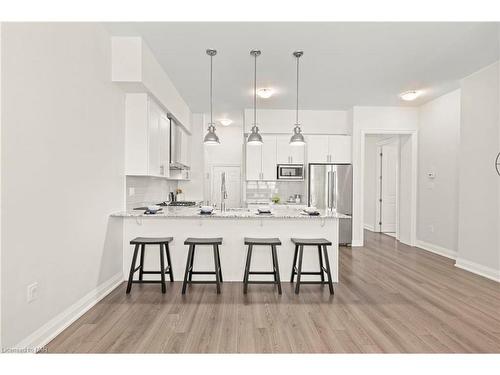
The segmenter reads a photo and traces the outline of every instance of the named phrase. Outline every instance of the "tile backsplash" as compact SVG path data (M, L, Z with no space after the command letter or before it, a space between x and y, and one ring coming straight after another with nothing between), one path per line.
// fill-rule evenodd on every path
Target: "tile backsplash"
M257 203L270 202L273 196L280 196L280 203L285 203L289 198L291 196L295 196L295 194L301 194L301 203L306 203L306 181L246 181L246 199L247 203Z
M178 182L176 181L167 180L160 178L137 176L126 176L126 206L127 210L137 207L168 200L168 195L170 191L174 191L178 186ZM131 190L133 190L133 194L131 195Z

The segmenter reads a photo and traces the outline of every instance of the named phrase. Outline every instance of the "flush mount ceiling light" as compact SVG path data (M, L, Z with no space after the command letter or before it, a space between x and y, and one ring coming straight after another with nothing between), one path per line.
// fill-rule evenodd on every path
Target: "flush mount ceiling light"
M210 121L208 125L208 131L204 138L204 144L209 145L215 145L220 144L219 139L215 132L215 125L213 121L213 77L212 79L213 71L213 58L218 52L214 49L207 49L206 52L210 57Z
M299 58L303 55L303 51L296 51L292 54L296 59L296 95L297 93L296 100L296 119L295 126L293 130L293 134L290 140L290 145L294 145L301 146L305 144L305 140L303 135L301 131L300 124L298 120L299 102Z
M274 91L270 88L261 88L257 90L257 95L261 98L262 98L266 99L271 97L274 93Z
M251 133L249 135L247 139L247 145L259 145L263 144L262 136L259 133L259 129L256 122L256 101L257 93L256 84L257 78L256 80L257 75L256 71L257 57L261 54L261 50L253 50L249 53L254 57L254 118L253 125L251 129Z
M409 90L411 91L407 91L400 94L400 98L406 101L412 101L418 98L421 94L421 92L416 90Z
M224 126L228 126L232 124L234 122L230 119L226 118L222 119L219 119L219 123Z

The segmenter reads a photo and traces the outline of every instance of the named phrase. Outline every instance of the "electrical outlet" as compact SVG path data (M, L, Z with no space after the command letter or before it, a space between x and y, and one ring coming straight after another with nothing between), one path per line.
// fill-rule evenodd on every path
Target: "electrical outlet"
M27 286L27 302L30 303L37 299L38 297L38 283L36 282Z
M135 195L135 188L133 187L129 187L129 194L127 195L131 196Z
M434 226L433 225L429 225L428 228L428 229L430 233L434 233Z

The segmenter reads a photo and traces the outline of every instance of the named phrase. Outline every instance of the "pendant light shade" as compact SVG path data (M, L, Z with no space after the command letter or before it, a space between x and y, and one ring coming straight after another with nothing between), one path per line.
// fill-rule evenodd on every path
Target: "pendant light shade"
M259 133L259 129L256 122L256 98L257 94L256 83L256 69L257 57L261 54L261 50L253 50L249 53L254 57L254 114L254 118L253 125L251 129L251 133L249 135L247 139L247 145L259 145L263 144L263 140L261 135Z
M303 51L296 51L292 54L296 59L296 95L297 93L296 100L296 120L295 125L293 130L293 134L290 140L290 145L302 146L306 143L303 135L301 129L300 124L298 120L299 102L299 58L303 55Z
M207 49L206 52L210 57L210 121L208 125L208 131L204 138L204 145L217 145L221 143L216 133L215 123L213 121L213 62L213 58L218 52L214 49Z

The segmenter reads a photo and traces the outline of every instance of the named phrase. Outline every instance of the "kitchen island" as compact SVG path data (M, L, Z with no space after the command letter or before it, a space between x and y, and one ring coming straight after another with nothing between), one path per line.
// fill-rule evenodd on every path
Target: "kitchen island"
M224 281L242 281L246 256L246 248L244 244L244 237L280 237L282 244L278 249L278 258L282 282L289 281L293 260L294 246L289 238L293 237L306 238L327 238L333 245L328 247L328 251L333 281L338 283L338 222L344 215L325 211L316 216L309 216L298 209L274 207L271 214L258 214L253 210L244 208L238 209L229 209L224 212L216 210L210 215L201 215L199 208L189 207L164 207L162 211L154 215L147 215L142 211L133 210L115 213L110 216L123 218L123 275L127 279L134 246L129 244L130 240L136 237L163 237L170 236L174 238L170 245L170 249L175 281L182 281L185 268L188 247L183 242L188 237L223 237L223 243L220 249L221 264ZM270 271L272 267L271 253L268 247L254 247L251 266L253 271ZM213 270L213 255L211 247L199 246L194 263L195 270ZM317 249L305 247L304 252L303 271L317 271L319 267ZM146 249L145 260L145 270L159 270L159 252L156 245ZM270 279L265 276L255 275L254 280ZM303 280L313 280L314 276L303 275Z

